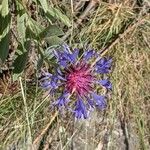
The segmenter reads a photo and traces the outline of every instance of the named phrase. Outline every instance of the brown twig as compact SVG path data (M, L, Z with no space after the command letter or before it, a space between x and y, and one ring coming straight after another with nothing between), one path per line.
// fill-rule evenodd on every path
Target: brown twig
M43 150L48 150L49 149L49 145L50 145L54 137L57 133L59 131L55 130L54 130L52 134L53 135L48 135L46 139L46 141L47 141L43 147Z
M47 125L42 131L40 135L35 139L32 145L32 149L38 149L39 146L42 139L47 132L53 122L56 118L58 114L58 112L56 112L53 116L49 123Z
M32 145L32 149L38 149L39 146L42 139L47 132L51 125L58 115L58 111L56 112L55 113L50 121L47 125L42 131L40 135L35 139ZM69 99L71 97L74 92L74 89L72 92L68 97Z
M82 23L83 19L85 19L88 14L92 8L94 8L99 1L100 0L91 0L90 2L84 11L80 16L77 21L74 25L74 28L80 27L78 26ZM71 29L70 28L62 38L62 40L66 40L69 36L71 34L72 28Z

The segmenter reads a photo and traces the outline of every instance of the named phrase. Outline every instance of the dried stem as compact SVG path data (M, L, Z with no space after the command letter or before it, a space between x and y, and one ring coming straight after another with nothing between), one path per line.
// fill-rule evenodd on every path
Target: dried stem
M98 0L91 0L90 2L84 11L80 16L75 24L74 23L74 28L76 28L82 23L83 19L85 19L88 14L92 8L94 8L98 2ZM62 38L64 40L66 40L69 36L71 34L72 28L71 29L70 28Z
M96 63L97 62L101 59L102 55L103 56L114 46L124 37L135 28L141 24L145 22L143 21L146 19L141 19L143 20L140 20L133 24L134 25L129 25L127 29L121 34L119 34L117 38L108 46L105 47L101 50L100 57L99 57L93 62L91 66L94 66Z
M35 139L32 145L33 150L34 149L38 149L39 146L42 139L47 132L53 122L57 116L58 114L58 112L56 112L53 116L49 123L47 125L42 131L40 135Z

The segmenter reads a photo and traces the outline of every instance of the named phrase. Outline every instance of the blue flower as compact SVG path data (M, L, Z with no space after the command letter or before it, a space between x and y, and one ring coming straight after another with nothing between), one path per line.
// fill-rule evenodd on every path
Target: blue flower
M107 89L110 90L112 90L112 84L109 80L105 79L98 81L99 83Z
M103 95L99 95L99 93L95 93L96 86L104 86L107 90L111 90L112 89L112 85L110 81L106 79L103 79L99 80L99 74L106 74L110 72L111 68L112 59L104 58L100 58L96 63L95 61L95 57L98 56L95 50L88 50L79 56L79 49L74 49L72 52L70 49L67 45L63 45L60 50L54 50L54 56L56 59L57 64L54 70L52 71L53 73L44 72L44 74L42 74L42 78L40 80L41 87L47 90L50 90L50 93L57 94L54 96L58 98L56 101L51 104L56 107L60 110L64 108L71 111L77 119L82 118L86 119L88 116L90 111L97 107L101 110L102 110L107 107L106 106L106 99L108 91ZM57 97L58 93L64 93L59 97ZM71 97L73 97L73 99L71 102ZM70 106L74 106L75 107L70 107Z
M86 119L87 117L87 112L85 104L84 104L82 99L81 98L77 98L79 99L75 102L75 106L74 115L76 118L82 118Z
M112 59L102 58L96 63L96 72L99 73L103 74L108 73L110 72L112 61Z

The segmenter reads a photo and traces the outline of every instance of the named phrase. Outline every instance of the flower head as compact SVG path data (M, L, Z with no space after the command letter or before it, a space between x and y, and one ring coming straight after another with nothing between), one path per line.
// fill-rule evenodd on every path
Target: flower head
M107 79L100 80L100 74L106 74L110 72L112 60L110 59L104 58L100 58L95 64L91 66L90 63L93 59L94 61L98 55L95 50L88 50L83 53L82 57L79 57L79 49L74 49L72 52L67 45L63 45L61 50L54 50L54 55L58 64L58 67L56 68L54 73L43 72L43 75L40 81L41 86L45 89L49 89L52 91L57 91L57 89L59 93L63 93L58 98L58 99L53 102L52 105L60 109L65 108L69 108L68 110L71 110L76 118L87 118L90 111L90 110L95 108L96 107L102 110L106 107L106 98L105 93L101 94L99 94L96 92L100 85L108 90L112 90L112 86L111 82ZM70 108L70 106L74 106L71 109Z
M92 86L92 82L94 81L94 77L91 72L90 70L90 66L88 64L84 63L81 62L80 64L72 65L66 70L66 83L65 85L67 90L71 93L73 92L80 96L86 95L90 90L91 92Z

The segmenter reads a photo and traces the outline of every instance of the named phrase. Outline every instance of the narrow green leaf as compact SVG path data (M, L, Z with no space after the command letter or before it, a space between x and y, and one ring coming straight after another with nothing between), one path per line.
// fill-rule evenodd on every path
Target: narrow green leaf
M23 15L18 14L17 19L17 27L18 35L20 39L21 42L23 43L25 40L25 33L26 35L25 31L26 33L26 28L25 24L26 18L27 16L25 12Z
M69 27L71 26L71 23L68 17L65 15L59 10L53 7L49 7L49 8L46 15L47 15L47 17L51 18L51 16L52 16L57 19L58 19L63 22L63 23Z
M21 0L17 0L15 1L16 5L16 7L17 15L18 13L21 14L24 10L23 4Z
M14 70L13 68L13 73L18 74L19 74L24 70L27 60L28 56L29 48L30 41L28 41L23 44L25 45L21 45L21 43L18 47L18 48L16 52L16 57L13 64Z
M39 34L41 35L39 35L41 39L44 38L52 36L59 36L64 35L64 33L58 26L54 25L52 25L48 26L48 27L44 29L44 31Z
M8 7L9 9L8 4L8 0L2 0L2 3L1 14L3 17L7 16L9 12L9 11Z
M3 0L2 3L2 5L0 15L0 58L2 62L3 63L7 57L9 52L9 34L11 19L9 14L8 1L9 0Z
M37 70L40 70L43 64L43 59L44 58L40 57L37 62Z
M14 62L13 66L14 66L13 74L14 73L21 73L23 70L26 64L28 53L26 53L28 52L24 53L20 55L18 55Z
M17 55L17 58L15 60L13 65L14 67L13 73L16 73L17 74L22 72L25 67L27 59L28 53L26 52L20 55Z
M10 15L6 16L4 19L1 15L0 17L0 20L3 20L1 21L0 22L0 42L1 40L1 39L5 37L8 33L10 28L10 23L11 19L10 21Z
M49 45L49 46L58 45L64 42L58 37L56 36L53 36L49 37L45 38L45 39Z
M47 0L39 0L40 3L45 13L48 11L48 5Z
M0 42L0 58L2 62L3 63L7 57L9 52L9 34L8 32L5 36L5 37L2 38Z
M39 23L32 19L29 19L27 23L26 34L26 39L27 37L35 39L39 37L39 35L44 29L44 27L39 24Z

